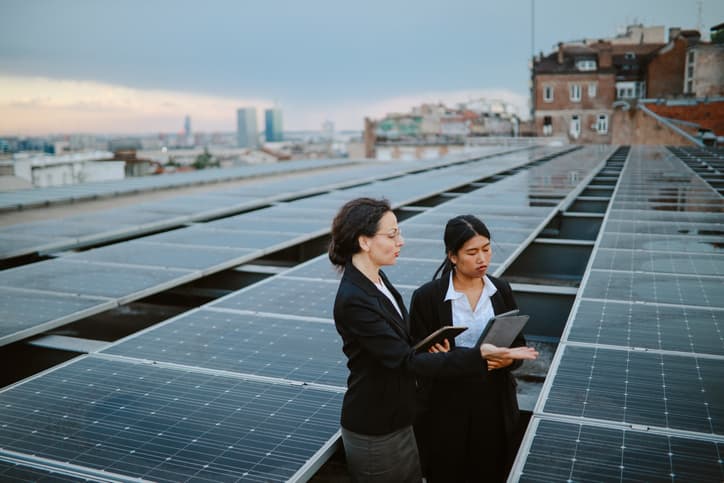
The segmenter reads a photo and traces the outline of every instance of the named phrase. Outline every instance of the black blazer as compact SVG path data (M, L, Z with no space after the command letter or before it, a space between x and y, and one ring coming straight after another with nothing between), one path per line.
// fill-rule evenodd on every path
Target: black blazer
M449 273L425 284L416 290L413 294L411 302L411 313L413 342L420 340L441 327L447 325L452 325L452 302L444 300L449 286ZM504 422L508 435L516 431L519 418L519 411L517 401L516 388L517 384L510 371L520 366L523 362L518 360L506 368L493 371L487 380L500 390L503 407L508 408ZM510 285L503 280L487 275L498 290L491 298L491 303L495 314L503 313L517 308ZM421 404L434 401L429 392L434 390L434 380L426 380L424 384L433 386L420 390ZM525 346L525 339L521 332L514 341L512 346ZM458 348L451 351L452 354L462 348ZM454 339L450 344L454 349Z
M388 298L352 264L347 263L337 293L334 306L335 325L343 341L343 350L348 358L349 375L342 408L341 425L348 430L365 435L381 435L390 433L413 424L416 411L416 376L437 377L460 375L487 377L487 362L482 358L478 349L462 349L443 354L415 353L411 348L411 338L408 314L401 296L381 271L379 276L393 295L402 312L402 318Z

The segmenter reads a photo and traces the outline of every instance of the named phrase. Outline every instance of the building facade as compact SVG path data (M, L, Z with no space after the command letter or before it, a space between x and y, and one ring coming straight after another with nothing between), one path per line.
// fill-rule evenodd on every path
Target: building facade
M256 108L252 107L245 108L237 109L237 146L240 147L254 149L258 148L259 144L257 123Z
M279 142L283 141L282 112L280 108L273 108L265 110L265 138L267 142Z
M610 43L600 42L594 47L582 45L571 46L559 45L558 51L544 58L539 58L534 64L533 82L534 90L534 120L537 136L552 136L568 138L571 143L611 143L610 118L615 98L616 75L613 65L613 49Z
M633 132L637 126L625 124L641 119L637 116L616 116L616 123L612 122L612 115L617 110L635 109L640 102L646 100L714 96L722 95L724 63L722 57L724 50L719 45L700 42L700 32L693 30L669 29L669 42L663 43L655 42L663 39L661 26L648 30L638 25L639 29L613 39L558 44L558 50L545 57L541 54L533 61L532 76L532 97L534 129L537 136L563 136L573 143L614 143L612 129L621 128Z

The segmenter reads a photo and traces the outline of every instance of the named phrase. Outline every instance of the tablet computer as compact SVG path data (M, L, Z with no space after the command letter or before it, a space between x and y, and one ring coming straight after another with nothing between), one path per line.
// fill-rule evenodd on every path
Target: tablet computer
M478 346L485 343L491 344L500 347L509 347L523 328L529 319L529 315L506 315L502 314L493 318L488 324L478 340Z
M438 343L443 343L444 339L452 339L461 333L467 330L468 326L444 326L429 335L412 347L417 352L426 352L429 348Z

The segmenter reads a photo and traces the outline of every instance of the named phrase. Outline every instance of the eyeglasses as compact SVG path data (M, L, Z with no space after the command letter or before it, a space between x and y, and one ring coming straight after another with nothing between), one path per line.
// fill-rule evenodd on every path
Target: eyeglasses
M373 236L384 236L392 240L398 239L402 239L402 233L401 229L395 229L387 233L377 233Z

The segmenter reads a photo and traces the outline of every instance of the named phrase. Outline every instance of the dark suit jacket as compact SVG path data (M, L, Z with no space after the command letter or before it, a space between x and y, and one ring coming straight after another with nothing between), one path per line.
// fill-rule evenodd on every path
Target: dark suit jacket
M437 377L460 375L487 377L487 364L477 349L464 349L444 354L415 354L411 347L411 339L408 314L401 296L381 271L380 276L393 295L402 312L402 318L388 298L352 264L348 263L344 271L335 300L334 309L335 325L343 341L343 350L348 358L349 376L342 409L341 425L348 430L365 435L381 435L390 433L410 425L414 422L416 410L416 376Z
M427 283L416 290L413 294L411 304L411 314L413 343L420 340L441 327L447 325L452 325L452 302L444 300L449 284L449 275L445 275L440 278ZM499 389L502 407L506 408L505 421L506 432L510 435L516 431L519 419L519 411L517 401L516 388L517 384L510 371L520 366L523 361L515 361L512 365L504 369L493 371L488 378L491 388ZM517 308L510 285L503 280L487 275L498 291L490 298L495 314L503 313ZM446 397L446 394L433 394L436 384L434 380L427 379L420 391L420 404L435 404L435 400ZM525 340L521 332L511 346L525 346ZM467 379L459 383L482 383L477 379ZM437 385L450 387L455 381L447 381L447 383ZM454 349L454 340L451 340L452 354L461 348Z

